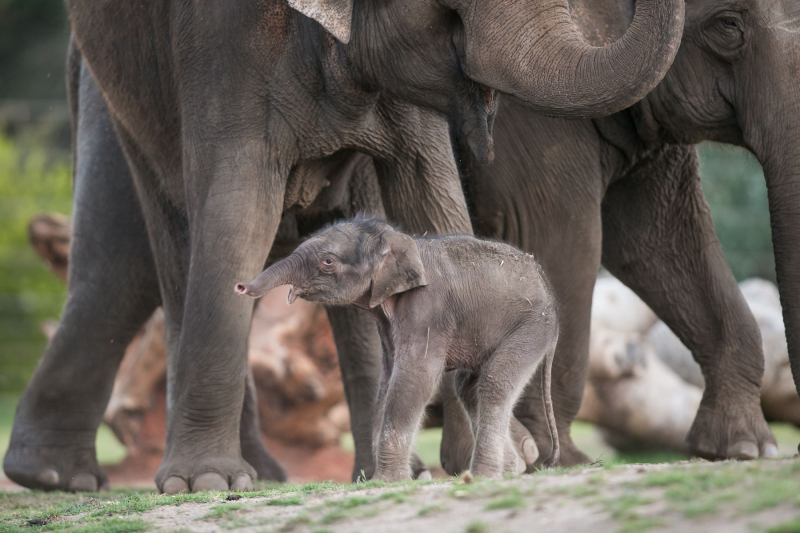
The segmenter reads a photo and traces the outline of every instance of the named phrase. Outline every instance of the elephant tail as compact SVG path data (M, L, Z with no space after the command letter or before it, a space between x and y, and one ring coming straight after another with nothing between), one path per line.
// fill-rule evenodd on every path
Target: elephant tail
M555 341L545 354L545 367L542 373L542 398L545 409L545 413L551 437L551 453L547 460L544 461L543 467L549 468L558 464L560 457L560 446L551 393L552 371L553 360L557 344L557 336Z

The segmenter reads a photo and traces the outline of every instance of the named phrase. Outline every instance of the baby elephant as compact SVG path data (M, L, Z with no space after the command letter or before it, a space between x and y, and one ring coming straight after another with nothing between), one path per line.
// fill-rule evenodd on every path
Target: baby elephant
M330 305L353 305L369 311L377 321L384 349L383 374L379 391L376 430L376 479L395 481L411 479L409 462L412 445L426 407L446 370L459 370L459 396L470 414L475 440L471 469L476 476L498 477L508 470L508 461L515 461L509 431L513 407L540 362L545 361L543 392L547 420L553 443L553 452L545 465L557 464L559 453L557 432L550 395L551 363L558 336L557 310L543 273L533 257L507 245L464 236L413 238L373 218L359 218L323 229L298 247L290 256L268 268L252 282L235 286L238 293L259 297L279 285L292 284L287 302L300 298Z

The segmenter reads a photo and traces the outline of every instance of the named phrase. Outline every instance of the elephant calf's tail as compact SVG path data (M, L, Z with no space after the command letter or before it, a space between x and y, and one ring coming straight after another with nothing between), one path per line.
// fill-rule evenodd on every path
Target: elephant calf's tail
M542 373L542 398L545 408L545 413L551 437L551 442L552 446L551 453L547 460L543 462L543 467L549 468L558 464L560 457L560 447L558 433L552 401L551 390L552 366L557 342L555 342L551 348L547 351L545 358L545 367Z

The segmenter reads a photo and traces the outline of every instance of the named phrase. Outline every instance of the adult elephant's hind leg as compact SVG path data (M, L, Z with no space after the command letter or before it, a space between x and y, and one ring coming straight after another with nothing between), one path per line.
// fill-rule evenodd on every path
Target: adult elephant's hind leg
M633 175L611 186L603 206L604 239L603 260L605 266L644 300L692 352L704 375L706 386L698 413L687 438L691 453L709 459L773 457L777 455L776 441L765 421L760 404L760 387L764 366L760 331L723 256L701 187L694 147L674 146L663 148Z
M350 413L351 426L355 447L355 462L352 476L354 481L361 477L366 480L371 479L375 468L372 438L374 418L381 368L381 341L374 321L363 311L349 307L327 307L327 311L336 344L344 388Z
M126 347L158 304L159 291L147 235L129 171L111 126L102 96L84 67L81 81L75 159L73 233L71 243L69 278L69 296L58 328L18 405L11 440L2 466L10 479L28 488L94 491L106 485L108 480L96 462L95 440L112 388L115 374Z
M246 380L244 399L240 425L240 438L242 457L254 468L259 480L286 481L287 477L283 468L269 453L263 441L258 414L258 408L257 393L252 369L248 369Z

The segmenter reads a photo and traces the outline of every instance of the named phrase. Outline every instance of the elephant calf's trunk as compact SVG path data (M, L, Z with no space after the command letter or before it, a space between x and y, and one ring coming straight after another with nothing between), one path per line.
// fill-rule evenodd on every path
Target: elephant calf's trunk
M235 287L235 291L241 295L247 295L258 299L271 290L279 286L293 283L294 278L292 265L289 257L271 266L249 283L238 283Z

